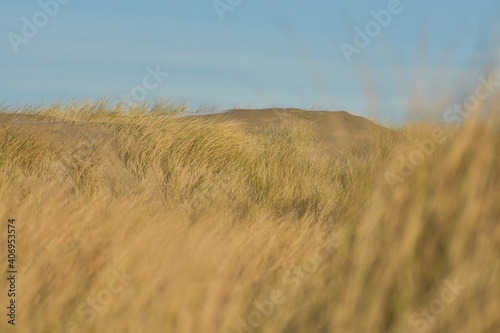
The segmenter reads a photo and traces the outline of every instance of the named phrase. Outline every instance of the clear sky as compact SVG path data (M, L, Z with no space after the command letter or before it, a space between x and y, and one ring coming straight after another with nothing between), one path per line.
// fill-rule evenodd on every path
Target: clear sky
M330 110L344 110L366 116L374 116L391 121L399 121L419 105L418 98L439 104L440 100L454 92L470 88L488 66L495 66L500 54L499 39L500 4L491 0L400 0L351 0L296 1L292 0L146 0L139 1L99 0L63 0L17 1L0 0L0 102L8 105L106 97L118 99L128 95L133 100L165 98L190 102L193 106L203 103L215 104L223 108L242 106L264 107L269 106L310 108L314 106ZM357 36L356 27L366 36ZM380 15L378 23L373 14Z

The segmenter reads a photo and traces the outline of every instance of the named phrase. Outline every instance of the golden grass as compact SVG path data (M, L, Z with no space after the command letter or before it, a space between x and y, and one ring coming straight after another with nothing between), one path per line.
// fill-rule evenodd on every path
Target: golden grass
M100 104L85 103L15 110L60 121L57 136L44 125L0 124L0 184L1 244L5 244L7 218L15 218L18 230L18 332L434 332L498 332L500 328L500 226L500 168L498 131L473 121L457 130L441 127L445 139L427 153L417 142L427 142L437 125L418 124L375 134L370 146L347 147L340 153L332 156L321 151L309 129L285 125L253 135L243 131L237 124L194 121L188 118L165 117L139 109L126 112ZM7 271L5 245L0 253L2 271ZM1 325L3 332L8 330L4 313ZM7 288L5 278L0 284L3 295Z

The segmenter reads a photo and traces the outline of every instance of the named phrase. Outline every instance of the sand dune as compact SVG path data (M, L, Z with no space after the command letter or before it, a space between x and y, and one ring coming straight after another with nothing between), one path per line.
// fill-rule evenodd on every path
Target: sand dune
M353 115L344 111L309 111L293 108L272 108L268 109L234 109L223 113L187 116L188 121L197 120L206 120L218 122L235 122L241 125L243 129L255 134L265 129L296 125L310 129L316 136L323 148L331 152L336 152L346 145L365 144L370 142L374 131L387 130L387 129L365 118ZM0 124L14 124L27 130L35 128L42 131L58 140L66 138L77 132L88 132L87 137L97 137L108 136L93 125L91 130L87 124L83 123L79 125L74 123L70 124L59 118L46 116L23 114L0 114Z
M64 115L56 116L52 115L30 114L0 113L0 129L7 126L16 133L33 134L64 157L62 162L52 163L51 168L68 175L76 164L92 165L91 160L98 160L101 167L102 177L107 178L112 188L120 192L130 193L137 185L129 171L125 167L119 156L116 134L107 121L94 120L89 122L78 118L67 119ZM317 140L315 151L322 153L338 153L343 151L346 146L359 145L363 146L371 142L375 131L389 130L363 117L355 116L343 111L334 112L328 111L306 111L298 109L275 108L273 109L234 109L223 113L194 115L187 117L174 118L177 122L196 122L235 123L240 126L243 134L253 136L270 129L289 128L296 125L301 129L307 129ZM124 123L128 122L127 117L120 119ZM170 136L165 132L165 139Z
M321 143L330 151L336 151L346 144L361 144L370 142L374 131L385 130L383 127L365 118L353 115L344 111L305 111L300 109L290 108L271 108L269 109L235 109L225 113L203 116L213 120L222 121L235 121L240 123L252 132L257 132L267 127L280 126L284 124L289 124L306 125L314 132Z

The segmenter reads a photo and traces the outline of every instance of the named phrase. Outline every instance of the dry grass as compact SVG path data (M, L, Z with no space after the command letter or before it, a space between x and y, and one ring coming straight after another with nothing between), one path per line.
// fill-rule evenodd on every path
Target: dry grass
M498 332L500 328L500 255L500 186L499 133L473 121L457 130L441 128L446 138L414 165L404 160L421 149L416 140L427 142L436 126L421 124L375 134L371 146L348 147L334 156L320 151L310 129L285 125L253 134L242 131L237 124L158 116L139 109L127 113L101 104L82 104L15 110L55 121L49 125L0 124L0 213L3 227L0 240L5 244L7 218L16 218L18 231L18 330L24 332L442 332ZM0 268L6 272L5 245ZM0 290L5 294L7 280L1 279ZM1 331L9 331L3 314ZM388 172L397 177L387 181Z

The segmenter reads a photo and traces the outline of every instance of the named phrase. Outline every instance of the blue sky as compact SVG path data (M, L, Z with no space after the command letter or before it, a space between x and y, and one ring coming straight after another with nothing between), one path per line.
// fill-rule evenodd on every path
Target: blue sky
M419 98L427 104L447 106L444 99L469 89L488 66L495 66L500 52L497 36L499 32L500 5L490 0L466 1L400 0L399 13L391 14L389 23L373 31L369 44L364 46L347 61L340 46L343 42L355 46L355 26L365 33L366 24L375 20L371 13L386 10L393 0L350 1L218 0L217 5L231 9L218 16L213 0L147 0L143 1L93 0L48 0L24 2L0 0L0 101L7 105L107 97L117 100L131 94L134 88L142 85L150 67L169 73L152 89L147 89L145 98L149 100L164 98L189 102L194 106L204 103L218 105L222 108L241 106L265 107L269 106L310 108L314 106L330 110L342 110L395 122L406 119L410 111L419 111ZM39 30L32 35L23 35L24 17ZM56 5L59 10L51 16L42 14L47 11L41 3Z

